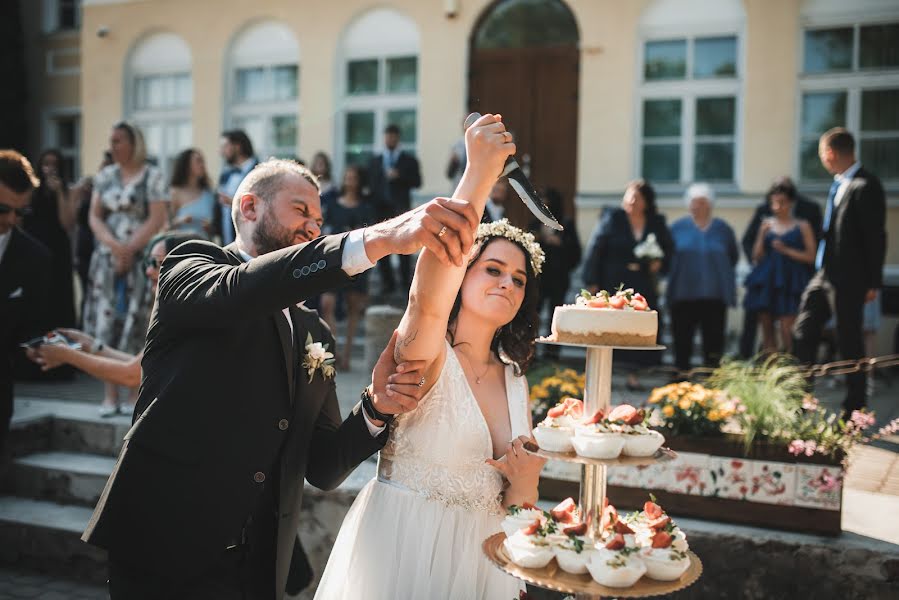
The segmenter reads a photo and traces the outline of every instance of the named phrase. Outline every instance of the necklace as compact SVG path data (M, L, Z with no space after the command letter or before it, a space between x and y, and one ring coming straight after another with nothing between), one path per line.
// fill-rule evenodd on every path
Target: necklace
M472 363L468 356L462 353L466 360L472 372L475 376L476 384L481 385L481 378L485 376L489 370L490 366L491 366L489 358L486 367L484 371L481 375L478 375L474 368Z

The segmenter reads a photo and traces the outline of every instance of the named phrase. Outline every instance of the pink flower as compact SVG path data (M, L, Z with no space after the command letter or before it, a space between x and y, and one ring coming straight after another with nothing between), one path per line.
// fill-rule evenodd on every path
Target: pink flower
M802 403L802 407L804 410L813 411L817 410L819 406L819 402L817 398L809 394L804 397Z
M875 423L875 419L873 415L859 410L854 410L851 415L850 421L859 429L866 429Z
M891 435L899 432L899 418L896 418L882 428L878 431L878 436L882 436Z
M803 453L805 449L805 443L801 440L796 439L789 443L788 450L792 455L799 455Z
M806 440L805 443L805 455L809 457L813 456L817 447L817 443L813 440Z
M818 488L820 492L830 492L834 490L838 487L839 483L839 479L831 475L825 471L820 477L820 484Z

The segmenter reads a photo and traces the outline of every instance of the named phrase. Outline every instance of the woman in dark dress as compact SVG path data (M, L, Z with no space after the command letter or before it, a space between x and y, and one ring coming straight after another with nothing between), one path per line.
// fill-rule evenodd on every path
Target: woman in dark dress
M564 215L563 197L556 188L546 188L543 195L545 202L553 214L559 217L564 230L560 232L543 225L539 220L532 221L529 230L534 234L544 251L545 257L543 272L539 280L540 298L539 314L543 315L545 307L548 306L548 313L551 318L554 307L574 301L570 297L566 298L570 285L571 273L580 262L582 250L578 236L574 219ZM559 346L544 345L544 354L546 358L557 359L559 354Z
M346 232L366 226L376 221L375 212L368 198L364 193L364 170L357 166L348 166L344 172L343 184L335 198L327 200L326 227L329 234ZM349 370L353 340L360 320L368 304L368 271L357 276L351 284L338 292L330 292L322 294L320 302L322 316L333 332L336 332L336 308L339 300L345 301L347 318L345 343L342 349L336 353L338 368Z
M792 185L774 184L766 194L773 215L763 220L753 248L753 268L745 282L746 290L744 308L758 313L763 337L762 352L769 353L778 351L774 322L779 321L780 337L780 350L789 353L791 349L792 329L798 310L800 298L811 276L816 252L815 236L811 226L808 222L793 215L793 209L796 199L796 190Z
M584 281L590 291L595 292L602 289L612 291L622 284L626 288L632 288L646 298L651 309L658 310L658 277L667 272L673 246L665 218L657 212L655 191L646 180L638 179L628 184L620 207L604 211L589 243L584 270ZM629 389L640 389L635 373L638 368L659 364L661 357L659 352L631 351L616 351L616 359L630 365L627 384ZM635 253L635 248L649 239L653 235L663 256L639 258Z

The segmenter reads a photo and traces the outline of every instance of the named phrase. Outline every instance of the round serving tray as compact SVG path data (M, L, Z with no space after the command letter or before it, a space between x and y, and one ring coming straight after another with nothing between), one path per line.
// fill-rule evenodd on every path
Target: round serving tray
M497 533L485 540L482 545L484 553L498 568L512 576L538 587L570 594L580 593L606 597L631 598L655 596L667 594L683 589L693 584L702 574L702 563L696 554L691 551L687 552L691 560L689 568L678 580L669 582L656 581L644 576L633 586L626 588L614 588L603 586L595 582L589 574L579 575L570 574L559 568L555 559L542 569L529 569L517 566L511 561L503 543L506 538L505 533Z
M552 452L541 449L530 443L525 446L527 450L547 459L590 465L600 465L616 467L630 466L628 467L651 465L656 463L672 461L677 458L677 454L669 448L662 447L649 457L633 457L621 455L614 459L597 459L581 456L573 452Z
M536 342L540 343L563 346L583 348L608 348L620 350L663 350L667 347L663 345L641 346L617 346L597 345L583 344L567 342L561 342L548 337L536 338Z

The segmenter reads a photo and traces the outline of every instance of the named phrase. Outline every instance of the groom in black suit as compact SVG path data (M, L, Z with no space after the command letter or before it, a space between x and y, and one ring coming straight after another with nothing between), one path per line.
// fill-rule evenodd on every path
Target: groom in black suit
M823 327L833 314L836 318L837 342L841 358L846 360L864 357L863 329L863 308L865 303L873 301L882 283L882 273L886 248L885 212L886 208L885 194L880 180L856 160L854 137L844 128L834 128L823 134L819 142L819 156L823 166L835 177L828 195L823 224L823 237L819 243L815 266L817 271L803 293L794 329L794 353L801 362L811 363L815 360ZM847 374L847 392L843 404L844 415L848 417L852 411L866 406L866 373Z
M283 598L299 520L304 478L321 489L334 489L355 467L385 444L391 415L414 408L420 395L420 365L408 364L402 374L392 360L393 344L384 351L373 373L373 383L347 420L341 420L332 372L314 359L316 342L334 349L334 339L315 312L295 305L304 299L340 287L389 253L412 253L424 246L460 265L478 219L466 201L439 199L378 225L341 235L319 237L322 219L317 182L308 170L290 161L270 160L253 169L235 194L232 213L238 239L224 248L200 241L185 243L171 252L162 265L143 361L143 379L134 423L82 539L109 550L111 599L186 598L279 600Z

